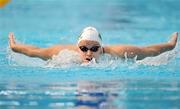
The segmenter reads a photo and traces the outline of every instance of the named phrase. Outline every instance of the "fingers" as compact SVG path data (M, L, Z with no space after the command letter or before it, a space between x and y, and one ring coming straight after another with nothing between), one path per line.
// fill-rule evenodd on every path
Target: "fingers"
M174 32L176 33L173 33L171 40L172 42L176 43L177 41L178 36L178 32Z
M176 43L177 41L178 36L178 32L174 32L171 36L171 39L167 42L172 43Z
M11 32L9 34L9 45L12 49L15 44L14 34L15 33Z
M11 32L9 34L9 39L14 39L14 34L15 33Z
M173 33L175 34L174 37L175 35L174 39L175 37L175 42L177 42L178 38L178 32Z
M171 45L169 46L172 46L173 49L176 45L178 38L178 32L174 32L171 36L171 39L167 42Z
M174 35L175 33L178 37L178 32L174 32Z
M172 35L172 39L177 39L178 35L178 32L174 32Z

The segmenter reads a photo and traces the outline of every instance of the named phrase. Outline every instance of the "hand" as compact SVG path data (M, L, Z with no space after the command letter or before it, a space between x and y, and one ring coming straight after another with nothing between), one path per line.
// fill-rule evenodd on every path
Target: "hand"
M178 32L174 32L171 37L171 39L167 42L169 43L174 47L175 47L178 39Z
M15 44L14 34L15 33L11 32L9 34L9 45L12 50L14 48L16 43Z

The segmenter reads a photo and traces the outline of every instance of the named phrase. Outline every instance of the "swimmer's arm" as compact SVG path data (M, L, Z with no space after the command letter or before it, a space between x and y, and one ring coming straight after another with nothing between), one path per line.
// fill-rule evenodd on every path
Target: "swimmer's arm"
M57 55L61 50L66 48L69 49L75 49L74 47L70 45L62 46L60 45L54 46L47 48L40 48L30 45L20 44L16 44L15 42L14 35L15 34L11 33L9 35L9 45L11 49L15 52L23 54L30 57L37 57L42 59L45 60L51 59L53 55Z
M173 34L171 40L169 42L165 43L164 43L153 45L143 47L139 47L130 45L120 45L108 46L104 47L105 54L106 53L108 53L123 58L127 57L128 58L135 58L136 56L137 60L139 60L143 59L147 57L151 57L156 56L164 52L171 50L176 46L178 35L177 31L176 33Z

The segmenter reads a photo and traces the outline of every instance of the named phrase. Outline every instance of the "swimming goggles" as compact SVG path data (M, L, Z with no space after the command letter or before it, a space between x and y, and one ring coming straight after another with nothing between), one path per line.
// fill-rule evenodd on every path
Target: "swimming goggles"
M100 47L101 46L94 46L90 48L88 48L85 46L81 46L79 47L82 52L87 52L89 50L93 52L97 52Z

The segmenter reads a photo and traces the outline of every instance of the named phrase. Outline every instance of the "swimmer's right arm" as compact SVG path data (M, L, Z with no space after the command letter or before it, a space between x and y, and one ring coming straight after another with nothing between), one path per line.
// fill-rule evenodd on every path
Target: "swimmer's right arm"
M59 52L60 51L65 47L60 45L50 47L48 48L41 48L30 45L22 44L17 44L15 41L14 35L11 31L11 33L9 33L9 45L11 49L15 52L23 54L27 56L33 57L37 57L42 59L45 60L51 59L53 55L57 55ZM65 48L69 49L67 48L74 49L71 45L69 48L69 46Z

